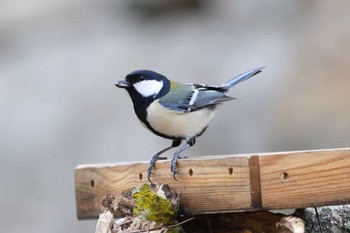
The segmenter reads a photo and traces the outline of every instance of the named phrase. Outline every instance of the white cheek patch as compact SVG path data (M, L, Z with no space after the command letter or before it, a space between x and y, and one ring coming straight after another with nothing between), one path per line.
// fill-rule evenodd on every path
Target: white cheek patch
M151 80L143 80L145 81L141 81L134 84L134 87L137 91L139 93L144 97L148 97L151 96L156 95L159 93L163 86L163 81Z

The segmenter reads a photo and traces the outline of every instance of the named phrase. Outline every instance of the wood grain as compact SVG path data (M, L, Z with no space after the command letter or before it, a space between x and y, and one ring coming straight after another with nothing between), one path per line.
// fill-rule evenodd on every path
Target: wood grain
M280 209L350 203L350 148L339 149L257 154L242 155L212 156L187 159L178 161L178 168L177 181L173 180L170 173L170 166L169 161L157 161L152 179L154 183L165 183L169 185L182 195L181 200L185 213L190 214L219 213L266 209ZM148 162L135 162L131 163L100 164L80 165L75 170L75 187L78 219L97 218L102 209L101 203L107 194L117 195L123 191L144 183L148 183L145 173Z
M165 183L169 185L182 195L181 200L185 212L193 214L205 213L226 212L234 210L243 210L251 207L248 157L243 157L222 156L218 157L207 157L195 159L178 160L178 172L177 177L178 181L173 180L170 173L170 165L169 161L158 161L155 166L154 173L152 180L155 183ZM101 203L107 194L117 195L123 191L144 183L148 183L145 173L148 162L142 162L138 163L133 163L97 165L84 165L76 167L75 175L77 211L79 219L96 218L101 211Z
M350 203L350 149L341 149L339 150L332 150L310 151L295 153L289 153L267 156L261 156L259 161L260 165L262 194L262 200L264 208L271 209L305 207L318 206L336 204L343 204Z

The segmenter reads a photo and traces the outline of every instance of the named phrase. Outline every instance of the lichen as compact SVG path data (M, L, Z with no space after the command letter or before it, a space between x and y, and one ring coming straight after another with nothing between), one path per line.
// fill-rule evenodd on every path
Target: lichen
M139 189L134 191L133 198L135 202L134 211L134 216L145 220L154 221L158 224L169 225L176 224L176 217L177 211L171 203L166 199L160 196L153 192L149 185L143 184ZM170 231L175 232L177 231Z

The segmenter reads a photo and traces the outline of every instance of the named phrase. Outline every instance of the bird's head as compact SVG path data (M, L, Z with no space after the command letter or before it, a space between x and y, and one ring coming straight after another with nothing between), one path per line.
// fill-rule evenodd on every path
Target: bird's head
M116 86L120 88L125 88L128 92L134 104L138 104L150 102L163 96L169 91L170 85L170 81L164 76L160 74L153 71L147 70L138 70L128 74L124 80L121 80L115 83Z

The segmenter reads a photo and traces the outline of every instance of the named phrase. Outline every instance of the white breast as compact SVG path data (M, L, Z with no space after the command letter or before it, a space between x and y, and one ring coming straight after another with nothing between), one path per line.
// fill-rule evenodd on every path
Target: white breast
M205 108L197 111L185 113L179 112L164 108L159 102L158 99L151 104L147 110L147 119L151 126L157 131L165 135L177 137L188 138L196 136L202 132L204 128L208 125L210 121L214 116L215 112L213 110L205 109Z

